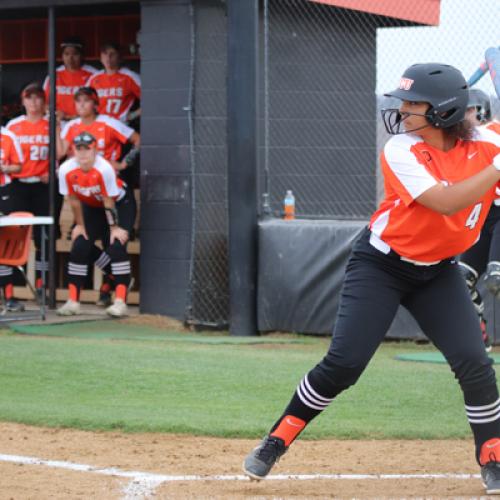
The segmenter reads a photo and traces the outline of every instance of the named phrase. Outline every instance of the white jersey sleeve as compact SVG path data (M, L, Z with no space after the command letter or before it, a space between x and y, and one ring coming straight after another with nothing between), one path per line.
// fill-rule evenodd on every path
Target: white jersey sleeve
M106 123L109 127L113 128L116 132L127 140L131 137L135 130L124 123L117 119L107 115L100 114L96 120Z
M64 126L62 127L60 137L61 135L61 139L67 140L67 136L72 126L81 122L81 118L78 118L65 122Z
M500 134L499 134L492 130L487 128L486 126L475 127L474 131L473 140L485 142L492 144L498 148L500 148Z
M103 180L104 186L107 196L112 197L116 197L120 194L120 190L118 185L116 172L110 163L101 156L99 154L96 158L95 168L100 172Z
M74 158L70 158L62 163L59 169L58 177L59 183L59 193L64 196L69 194L69 192L66 178L68 173L75 168L76 168L77 164Z
M388 141L384 149L384 156L388 167L408 194L406 196L399 192L404 202L408 204L429 189L438 184L438 182L418 160L414 152L411 151L411 146L422 140L414 136L408 135L406 136L396 136ZM399 190L394 186L397 191Z

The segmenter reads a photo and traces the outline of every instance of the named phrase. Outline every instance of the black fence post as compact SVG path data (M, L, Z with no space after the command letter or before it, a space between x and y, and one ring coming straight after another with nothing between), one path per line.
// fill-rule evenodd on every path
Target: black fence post
M50 79L49 116L49 137L50 135L49 147L49 215L54 218L54 224L49 227L49 250L48 254L49 270L48 276L49 296L48 304L50 309L54 309L56 305L56 257L55 244L56 226L60 222L55 217L56 188L58 184L56 176L56 121L55 117L56 103L56 76L55 33L56 29L55 24L55 7L51 6L48 9L48 74Z
M257 129L258 97L258 0L227 0L228 21L227 114L228 168L229 251L230 329L231 335L247 336L256 334L257 231Z

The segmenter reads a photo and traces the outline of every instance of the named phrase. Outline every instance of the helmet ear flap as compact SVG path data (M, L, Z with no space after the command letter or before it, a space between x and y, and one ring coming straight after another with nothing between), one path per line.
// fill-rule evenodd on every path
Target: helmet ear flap
M450 126L449 123L451 122L456 123L462 120L456 120L456 114L461 112L459 108L453 108L441 113L438 112L435 108L431 106L426 114L426 118L429 123L433 126L437 128L446 128Z

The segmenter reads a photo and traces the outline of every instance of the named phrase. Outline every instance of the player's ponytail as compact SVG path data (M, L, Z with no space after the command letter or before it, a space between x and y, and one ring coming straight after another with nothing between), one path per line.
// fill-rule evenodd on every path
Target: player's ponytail
M474 128L474 126L469 120L465 119L449 127L441 129L443 131L444 135L452 139L459 140L467 141L472 139Z

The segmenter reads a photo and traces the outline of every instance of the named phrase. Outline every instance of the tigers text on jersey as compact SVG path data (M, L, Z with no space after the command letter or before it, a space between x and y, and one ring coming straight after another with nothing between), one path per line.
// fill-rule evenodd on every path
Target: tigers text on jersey
M109 115L124 122L135 100L141 98L141 83L139 75L127 68L120 68L116 73L108 74L103 70L96 73L89 78L86 85L95 89L99 97L99 113Z
M1 127L0 132L0 160L2 165L22 165L24 160L20 144L16 135L5 127ZM9 174L0 171L0 186L3 186L11 182L11 178Z
M388 141L381 156L381 167L384 178L385 196L378 209L371 218L372 244L385 253L389 253L391 249L404 258L423 263L433 263L462 253L476 242L495 195L495 185L474 204L450 216L443 215L422 205L414 200L429 189L440 183L450 185L461 181L476 174L491 164L494 157L500 153L500 136L483 128L476 128L472 141L458 141L454 148L446 152L434 148L425 143L420 137L410 134L395 136Z
M63 112L69 116L75 116L76 114L74 95L79 88L85 85L90 76L98 71L90 65L83 65L79 70L73 71L69 71L62 65L56 69L56 109ZM48 75L44 82L43 87L45 94L47 103L49 102L50 88L50 81Z
M109 162L97 155L94 166L88 171L81 170L76 158L71 158L65 161L61 166L59 172L59 192L63 195L74 195L83 203L92 207L103 207L103 196L113 198L116 200L121 199L125 194L124 183L116 175L115 171Z
M118 120L105 115L99 115L92 124L88 125L83 124L80 118L69 121L63 128L61 134L61 138L65 140L72 146L73 140L80 133L86 131L93 135L96 139L98 153L108 160L112 160L119 161L122 150L122 144L125 144L134 132L134 130Z
M36 122L30 122L24 114L8 122L6 127L17 136L23 153L24 159L21 172L16 174L12 174L12 178L17 178L38 177L49 173L49 122L44 117Z

